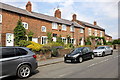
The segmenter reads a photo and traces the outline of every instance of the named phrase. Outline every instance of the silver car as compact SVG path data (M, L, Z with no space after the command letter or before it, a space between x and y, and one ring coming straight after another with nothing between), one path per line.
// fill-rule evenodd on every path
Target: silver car
M111 47L107 46L100 46L98 47L94 50L93 51L95 56L103 56L104 57L106 55L111 54L112 56L113 50Z
M35 53L34 53L27 48L23 47L0 47L0 68L3 70L0 70L0 78L6 77L9 76L16 75L20 78L25 78L30 76L28 75L32 74L30 73L35 70L38 66L36 59L36 57Z

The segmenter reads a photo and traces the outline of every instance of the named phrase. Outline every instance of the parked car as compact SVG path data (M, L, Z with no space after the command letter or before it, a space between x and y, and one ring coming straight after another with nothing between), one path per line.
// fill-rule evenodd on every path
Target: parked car
M16 75L20 78L25 78L29 77L29 76L33 70L34 71L38 66L38 64L36 60L36 56L34 52L33 54L33 52L28 49L30 48L20 47L0 47L0 57L1 55L0 60L0 66L2 66L2 70L0 70L0 74L2 74L1 78L9 76Z
M94 54L92 50L88 47L79 47L81 48L77 48L73 50L68 54L65 54L64 58L64 62L80 62L80 63L84 61L82 60L90 59L90 58L94 59Z
M111 54L112 56L113 50L111 47L107 46L100 46L98 47L94 50L93 51L95 56L103 56L103 57L108 54Z

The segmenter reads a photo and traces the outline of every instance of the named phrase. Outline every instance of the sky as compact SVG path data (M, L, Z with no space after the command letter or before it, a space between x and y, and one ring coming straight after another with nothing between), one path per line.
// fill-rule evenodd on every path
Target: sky
M54 16L54 13L57 8L59 8L60 9L62 14L62 18L70 20L72 20L72 14L77 14L77 19L83 21L88 22L92 24L93 24L94 21L97 21L97 24L101 27L105 29L106 34L107 34L113 37L113 39L117 39L119 35L118 34L118 4L119 0L11 0L13 1L7 0L0 0L0 2L1 2L15 6L20 8L25 9L25 6L28 1L31 1L32 5L32 11L48 15L53 16Z

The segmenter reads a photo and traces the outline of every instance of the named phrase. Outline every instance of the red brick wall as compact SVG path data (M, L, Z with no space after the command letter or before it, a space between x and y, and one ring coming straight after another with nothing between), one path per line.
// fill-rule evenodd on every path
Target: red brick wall
M97 36L100 37L100 31L102 31L102 36L105 37L105 32L104 31L92 28L91 29L91 36L95 36L95 30L97 30ZM89 27L85 27L85 38L87 38L89 36L88 31ZM93 35L93 33L94 33L94 34Z
M21 21L24 22L28 23L28 27L29 26L27 31L32 31L34 33L33 37L38 38L39 38L39 43L41 43L40 40L41 42L41 38L39 37L44 36L46 36L47 32L57 33L59 36L61 33L62 37L66 37L67 35L71 35L72 39L73 37L72 35L74 34L71 32L70 31L70 26L67 26L67 30L65 31L60 31L58 30L62 29L61 24L59 25L57 30L53 30L52 27L52 26L51 22L45 21L38 19L32 18L27 16L23 16L22 14L21 18L19 15L12 12L4 11L2 11L3 18L2 27L2 33L13 33L13 31L16 26L19 19L23 20ZM74 37L75 39L80 39L80 37L85 37L83 36L85 35L80 33L80 28L75 28ZM41 26L46 26L46 32L41 32ZM4 43L5 41L5 39L1 41Z

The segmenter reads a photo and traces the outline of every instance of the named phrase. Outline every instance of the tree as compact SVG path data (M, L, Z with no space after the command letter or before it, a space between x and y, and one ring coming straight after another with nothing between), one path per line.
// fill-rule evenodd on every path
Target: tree
M26 36L24 35L26 35L26 31L22 24L21 20L18 20L17 25L14 30L14 36L15 38L14 39L16 46L20 40L26 40Z
M62 41L61 35L57 37L57 41L56 42L63 44L64 44Z
M32 41L32 38L34 33L31 31L30 30L27 34L28 38L28 41Z
M51 32L47 32L47 38L48 36L47 40L48 38L48 43L51 43L52 41L52 33Z

